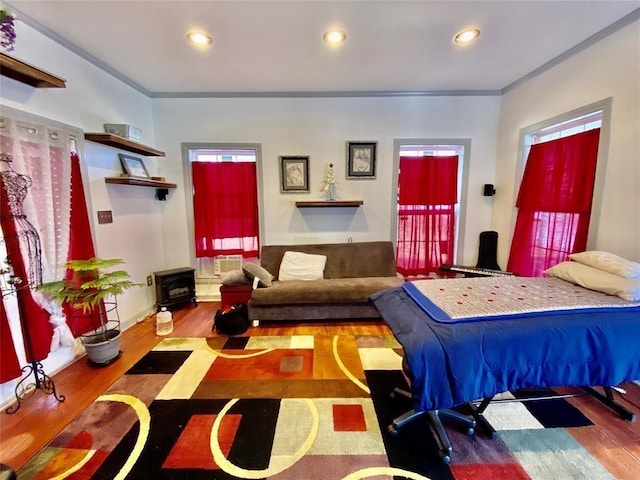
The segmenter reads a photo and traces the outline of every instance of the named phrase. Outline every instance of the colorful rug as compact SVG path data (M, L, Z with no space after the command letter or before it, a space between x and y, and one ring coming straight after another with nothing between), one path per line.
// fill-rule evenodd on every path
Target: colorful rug
M479 433L471 437L448 427L454 450L450 466L441 463L435 453L435 442L424 422L417 421L405 426L397 437L385 433L391 420L410 408L410 401L388 395L395 386L406 387L401 368L400 347L392 337L354 336L223 337L219 338L166 338L115 383L19 472L18 479L162 479L183 480L216 479L341 480L397 478L442 480L447 479L615 479L569 432L589 428L593 423L565 400L491 405L485 415L500 433L494 441Z

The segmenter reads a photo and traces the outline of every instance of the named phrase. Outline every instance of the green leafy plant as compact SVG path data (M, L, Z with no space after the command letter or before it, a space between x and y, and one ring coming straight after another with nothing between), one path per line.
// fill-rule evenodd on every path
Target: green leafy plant
M15 16L8 10L0 5L0 46L9 52L14 50L14 46L16 38L15 25Z
M39 289L61 304L67 302L72 308L81 309L83 313L89 312L103 301L111 297L115 297L130 288L143 285L132 281L128 273L123 270L108 271L104 270L123 264L123 260L118 258L106 259L95 257L87 260L71 260L66 263L66 268L74 272L73 278L49 282L41 285Z

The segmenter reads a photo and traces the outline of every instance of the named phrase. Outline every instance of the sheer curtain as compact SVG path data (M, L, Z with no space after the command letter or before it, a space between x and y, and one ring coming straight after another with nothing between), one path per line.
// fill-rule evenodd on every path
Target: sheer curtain
M241 254L245 257L257 257L259 249L259 227L256 170L256 162L202 162L191 162L194 192L193 197L196 258L200 258L220 255Z
M29 361L40 361L48 356L52 329L48 321L49 314L34 301L30 287L40 282L41 272L40 266L34 262L41 247L36 230L28 221L22 206L31 184L30 179L12 169L12 157L1 152L0 157L1 161L0 216L7 269L15 277L7 279L7 288L3 285L3 303L7 301L6 313L15 312L17 316L8 316L11 336L15 351L23 339L23 333L28 332L31 340L18 352ZM2 360L6 361L8 352L2 351Z
M521 276L541 276L544 270L568 258L569 254L586 249L594 186L600 129L595 129L559 139L532 145L528 157L516 205L518 212L507 269Z
M458 156L448 156L400 157L398 184L398 223L396 260L398 272L404 275L426 274L436 270L442 263L453 263L455 240L455 207L457 200Z
M71 177L71 164L69 160L71 140L71 133L39 124L16 119L3 115L0 125L2 152L11 156L13 170L32 179L32 184L23 202L23 210L26 217L38 233L41 246L40 258L42 274L37 283L32 285L31 294L38 305L47 310L53 334L47 341L50 342L50 351L73 344L73 339L61 307L55 302L50 301L42 294L34 289L38 282L48 282L62 277L69 248L69 232ZM36 341L41 342L43 333L39 333ZM28 258L27 252L23 251L23 258Z

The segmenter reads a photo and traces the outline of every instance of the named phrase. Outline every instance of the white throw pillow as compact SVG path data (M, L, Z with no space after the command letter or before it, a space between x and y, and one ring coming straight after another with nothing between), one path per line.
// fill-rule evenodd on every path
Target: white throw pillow
M628 301L635 301L640 300L640 279L627 279L589 266L584 264L572 261L566 261L558 264L546 270L546 274L553 276L589 289L598 291L612 295L616 295Z
M324 255L308 254L300 252L290 251L286 251L281 262L279 273L279 281L302 280L316 280L323 279L323 275L327 257Z
M568 255L571 259L580 263L626 278L640 278L640 263L633 262L606 251L587 251L583 252Z

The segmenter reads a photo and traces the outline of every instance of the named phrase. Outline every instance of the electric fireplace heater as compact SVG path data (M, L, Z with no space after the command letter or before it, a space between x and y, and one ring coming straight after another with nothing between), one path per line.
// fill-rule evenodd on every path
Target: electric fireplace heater
M157 305L158 311L163 307L170 307L184 304L189 302L196 303L195 280L195 268L185 267L156 272L154 274L155 278Z

